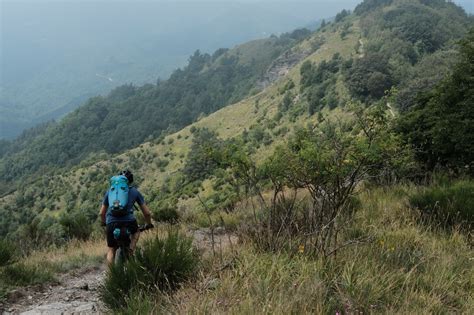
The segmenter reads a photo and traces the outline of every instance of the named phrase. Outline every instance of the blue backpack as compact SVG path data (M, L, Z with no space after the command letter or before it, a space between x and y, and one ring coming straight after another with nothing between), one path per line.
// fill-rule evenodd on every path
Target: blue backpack
M121 217L128 214L127 204L128 206L128 196L129 190L128 179L122 175L114 176L110 179L110 187L108 193L108 198L109 210L112 215L116 217Z

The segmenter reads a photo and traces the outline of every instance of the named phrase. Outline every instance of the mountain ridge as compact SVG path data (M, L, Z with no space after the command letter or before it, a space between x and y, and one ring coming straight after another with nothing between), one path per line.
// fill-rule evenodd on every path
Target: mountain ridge
M142 141L152 132L155 138L174 125L177 127L188 124L202 112L208 112L236 101L253 92L254 82L269 62L293 42L300 39L293 39L291 34L285 37L256 40L244 45L239 45L230 50L222 49L218 50L212 55L202 54L198 51L191 57L189 65L183 70L177 70L168 80L159 82L155 85L145 85L138 88L131 85L126 85L112 91L108 97L96 97L89 100L86 104L56 124L52 124L42 133L30 138L21 137L10 146L10 159L3 158L2 177L8 178L7 173L14 174L9 170L20 170L14 160L23 159L31 172L32 168L52 163L37 156L50 152L57 151L54 155L56 165L67 164L74 160L79 161L84 157L84 153L102 150L87 141L72 145L73 138L85 140L83 135L78 132L78 128L88 133L90 137L95 137L105 151L116 152ZM133 134L134 140L130 141L113 134L112 130L121 126L127 129L127 134ZM149 112L152 116L137 116L132 107L141 106L143 112ZM34 148L35 154L28 154ZM133 116L133 124L129 123ZM215 65L208 67L207 63ZM260 52L258 56L254 51ZM148 131L142 129L146 126ZM82 155L78 160L77 155Z
M177 68L185 65L189 55L196 49L207 52L223 47L230 47L246 40L266 37L273 33L277 34L306 23L308 15L302 20L286 14L288 10L281 9L282 5L273 5L271 9L251 4L240 4L240 14L233 14L226 3L173 3L134 2L106 3L101 1L87 2L70 1L66 3L28 0L19 2L9 1L2 5L4 43L0 103L0 138L12 139L21 132L13 123L19 121L30 127L36 118L42 123L41 116L62 107L81 95L104 95L117 86L132 83L139 85L156 82L157 78L167 78ZM97 73L113 77L114 82L97 77ZM62 17L67 18L69 23L61 26ZM298 9L297 5L285 4L289 8ZM194 20L195 26L185 22ZM85 25L79 16L88 21ZM178 19L168 18L174 14ZM62 116L52 116L56 120ZM123 18L130 22L124 24Z
M371 103L385 86L374 85L353 91L348 84L347 80L357 80L360 74L371 76L389 75L370 68L366 70L365 58L372 58L369 53L374 45L374 38L367 29L364 13L350 15L346 12L332 23L292 46L293 51L306 51L313 48L312 53L293 66L288 73L280 78L260 93L201 117L198 121L175 133L155 138L124 153L109 155L100 153L72 167L70 179L66 179L67 170L58 171L63 175L43 175L33 187L20 187L20 190L1 199L2 206L8 211L18 198L33 213L42 212L44 216L57 215L67 208L67 212L79 207L89 208L91 219L95 216L93 209L96 202L105 188L108 176L122 168L128 167L134 170L138 178L145 178L141 183L144 191L152 196L152 204L157 195L158 186L166 184L167 178L180 177L180 170L184 167L193 137L191 130L197 128L206 128L217 133L220 138L226 139L247 133L252 137L256 137L257 157L264 157L274 146L283 141L288 133L295 127L318 122L321 118L318 112L333 116L342 116L347 115L343 109L346 103L355 97ZM225 60L225 53L232 60L233 56L224 50L211 57L217 60ZM54 191L54 196L34 197L42 191ZM127 96L127 89L134 87L126 87L117 96L120 100ZM183 208L188 203L193 203L192 198L180 201ZM67 182L82 183L73 188ZM419 57L419 61L432 55L426 54ZM381 65L391 71L388 62ZM413 80L418 80L418 75L415 70ZM404 75L407 83L413 78ZM392 43L386 43L390 53ZM8 230L15 230L17 226L13 225ZM436 58L432 58L432 63L437 63ZM408 49L407 59L412 52ZM269 63L264 69L272 68ZM428 87L436 83L429 82ZM232 52L238 55L237 49ZM405 93L415 93L409 90ZM203 57L198 53L197 58Z

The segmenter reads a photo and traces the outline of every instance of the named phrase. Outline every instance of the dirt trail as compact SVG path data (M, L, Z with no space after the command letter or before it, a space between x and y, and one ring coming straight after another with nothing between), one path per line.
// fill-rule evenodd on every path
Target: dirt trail
M105 266L98 268L77 270L61 276L59 282L41 286L36 286L15 290L9 294L8 303L5 305L0 304L0 314L3 315L23 314L21 315L58 314L101 314L105 313L104 308L99 299L98 289L105 275ZM212 232L208 229L201 229L191 232L193 237L195 246L199 248L202 252L212 252ZM216 252L224 248L231 246L237 242L237 237L226 232L219 228L214 231L214 249Z
M211 254L219 252L224 249L229 248L237 244L238 238L235 234L228 232L222 227L218 227L213 230L206 228L202 228L191 232L193 239L193 244L203 253Z
M1 314L22 314L26 315L47 314L101 314L101 306L99 302L98 292L98 288L103 278L105 268L98 268L94 269L85 269L76 271L63 275L57 283L50 284L46 286L39 286L19 289L9 294L9 299L10 303L5 306L3 310L0 308Z

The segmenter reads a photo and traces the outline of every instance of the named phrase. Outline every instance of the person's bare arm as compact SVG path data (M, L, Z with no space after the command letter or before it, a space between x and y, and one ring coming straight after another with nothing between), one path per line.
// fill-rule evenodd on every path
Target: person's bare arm
M141 204L140 207L144 217L146 223L148 224L152 224L151 219L151 213L147 205L144 203L145 204Z
M104 205L102 205L100 211L100 215L102 224L105 224L106 222L106 217L107 207Z

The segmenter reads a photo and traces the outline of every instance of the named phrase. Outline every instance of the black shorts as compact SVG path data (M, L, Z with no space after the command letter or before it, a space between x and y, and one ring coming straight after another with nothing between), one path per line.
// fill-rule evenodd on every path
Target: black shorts
M127 227L129 231L131 234L135 234L138 230L138 226L137 221L128 221L124 222L115 222L107 224L106 228L107 238L107 246L110 247L118 247L118 244L116 239L114 238L113 231L117 228Z

